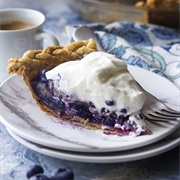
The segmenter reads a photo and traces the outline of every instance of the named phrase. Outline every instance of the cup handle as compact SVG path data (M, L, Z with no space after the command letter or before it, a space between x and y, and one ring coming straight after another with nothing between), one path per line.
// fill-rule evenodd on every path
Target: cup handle
M51 34L47 32L42 31L38 32L35 36L35 39L38 41L44 39L45 39L51 42L51 44L52 42L54 46L59 46L59 43L57 39L55 38L57 37L55 37Z

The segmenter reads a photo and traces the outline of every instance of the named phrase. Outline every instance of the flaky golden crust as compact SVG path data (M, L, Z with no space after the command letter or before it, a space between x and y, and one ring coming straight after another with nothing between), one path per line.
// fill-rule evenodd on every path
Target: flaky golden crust
M66 46L49 46L42 50L30 50L24 53L24 55L20 58L11 58L8 62L8 66L7 71L10 75L11 74L15 73L22 77L24 81L29 88L33 97L40 108L42 110L56 117L58 117L57 115L44 104L40 101L38 96L33 89L31 85L31 80L37 76L39 71L44 69L49 70L53 68L62 63L69 61L80 59L82 59L83 55L96 51L97 49L96 45L92 38L88 40L80 41L73 42Z
M90 40L79 41L73 42L66 46L51 46L47 47L43 50L30 50L24 53L23 57L19 58L12 58L8 61L8 65L7 72L10 74L16 73L20 76L22 76L25 81L28 81L34 78L40 70L45 69L49 70L64 62L73 60L80 59L84 56L83 55L97 50L96 45L93 40L94 39L88 39Z

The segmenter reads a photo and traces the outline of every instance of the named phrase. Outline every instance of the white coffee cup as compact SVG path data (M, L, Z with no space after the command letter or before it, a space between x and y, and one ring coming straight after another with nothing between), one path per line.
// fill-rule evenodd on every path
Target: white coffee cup
M8 60L13 57L22 57L23 54L28 50L42 49L43 47L43 40L46 39L46 45L55 45L55 46L59 45L58 41L54 36L49 33L42 30L42 25L43 25L45 21L45 17L42 13L35 10L30 9L18 8L10 8L12 9L8 9L0 10L0 26L1 24L0 33L0 83L8 77L11 76L7 74L7 72Z

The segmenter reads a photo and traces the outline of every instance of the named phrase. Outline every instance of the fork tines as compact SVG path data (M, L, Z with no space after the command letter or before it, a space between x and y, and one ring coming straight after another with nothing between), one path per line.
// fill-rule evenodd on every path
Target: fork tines
M141 111L141 113L145 116L148 121L152 121L169 122L176 121L180 122L180 112L175 111L167 107L161 103L160 102L156 103L158 102L154 103L150 105L144 107Z

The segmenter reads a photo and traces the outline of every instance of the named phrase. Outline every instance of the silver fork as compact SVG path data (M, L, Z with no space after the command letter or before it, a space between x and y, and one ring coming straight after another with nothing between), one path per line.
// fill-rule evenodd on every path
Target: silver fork
M142 108L141 113L145 116L148 121L155 121L164 122L179 121L180 124L180 112L173 110L164 105L163 103L157 100L153 100L153 102L150 102L152 103L146 105Z

